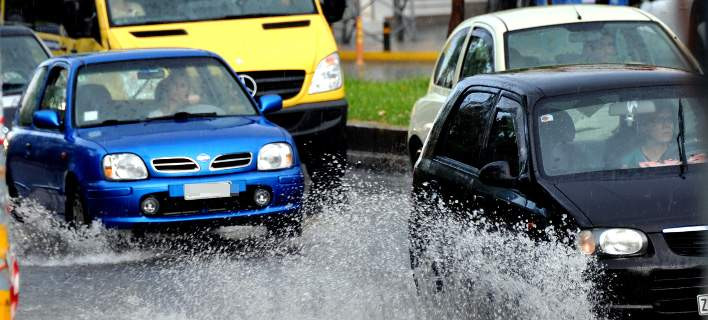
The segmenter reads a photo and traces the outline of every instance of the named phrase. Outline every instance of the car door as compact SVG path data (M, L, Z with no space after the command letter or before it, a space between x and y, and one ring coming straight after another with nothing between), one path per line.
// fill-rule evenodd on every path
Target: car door
M459 80L478 74L483 74L495 72L495 67L494 54L495 54L493 38L490 32L486 29L482 27L475 27L471 33L467 43L467 47L462 62L460 70Z
M30 159L32 150L33 126L32 119L34 112L38 109L39 105L40 94L44 85L47 74L48 68L42 66L34 74L21 100L18 115L13 129L8 136L7 163L8 174L10 178L7 182L13 184L10 189L11 192L17 191L20 194L11 194L11 196L27 196L30 192L31 185L36 183L32 180L38 178L30 164Z
M445 103L453 88L456 83L459 64L466 39L470 30L469 28L462 28L452 35L443 50L436 64L428 93L416 103L413 109L411 120L411 134L419 138L421 144L424 143L439 111Z
M526 144L527 130L520 97L509 93L503 93L494 107L486 140L484 144L479 162L481 168L493 162L504 161L508 163L510 170L510 175L516 179L517 183L510 185L490 185L481 180L475 186L475 191L483 200L478 205L484 209L485 216L493 221L502 222L513 226L519 223L524 227L545 223L546 210L540 207L532 192L523 188L525 186L518 181L524 181L528 175L528 149Z
M62 212L63 208L62 193L64 176L67 166L68 155L67 151L68 146L64 133L64 121L67 102L68 70L64 64L54 64L49 71L46 85L42 93L38 110L52 110L56 112L62 125L60 128L39 128L35 126L28 136L28 142L31 147L29 163L30 168L36 176L33 180L33 196L50 210Z
M444 122L440 134L436 139L432 158L425 170L429 173L429 182L435 190L444 197L450 209L454 212L462 212L473 210L477 207L477 197L473 187L477 183L482 148L484 140L484 133L487 129L490 113L497 95L494 89L479 88L471 90L461 96L456 104L444 119L437 119Z

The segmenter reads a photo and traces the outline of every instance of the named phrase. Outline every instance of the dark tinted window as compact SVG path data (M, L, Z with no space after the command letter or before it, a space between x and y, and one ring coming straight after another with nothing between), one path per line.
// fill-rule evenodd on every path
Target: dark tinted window
M482 166L495 161L508 161L513 176L517 176L519 172L519 156L517 140L516 119L516 111L512 110L505 110L497 110L493 121L487 145L482 155L483 161L480 162Z
M47 68L40 68L34 75L28 86L20 104L20 115L19 124L22 126L31 126L33 114L36 109L37 111L38 103L38 96L40 92L43 81L47 72Z
M453 83L458 60L462 50L464 41L468 32L469 28L465 28L453 35L444 49L442 54L438 62L435 73L435 84L447 88L452 88Z
M474 167L479 168L479 155L483 140L484 132L487 127L491 105L494 96L490 93L474 92L467 95L462 102L457 110L451 112L443 129L442 137L440 146L438 150L438 155L446 157Z
M468 44L468 49L465 55L463 62L461 77L462 78L478 74L490 73L494 71L493 43L491 35L486 30L477 28L473 31Z

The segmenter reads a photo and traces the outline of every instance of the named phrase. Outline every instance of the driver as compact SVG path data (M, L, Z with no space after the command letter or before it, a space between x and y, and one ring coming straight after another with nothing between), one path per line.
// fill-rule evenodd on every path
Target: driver
M184 75L176 73L172 73L158 84L155 90L155 100L160 104L160 108L151 112L147 117L157 117L173 115L185 107L199 102L199 98L196 94L191 94L191 88L188 79Z
M651 101L643 101L642 103L647 104L648 109L655 109L654 113L641 113L636 115L638 137L640 137L639 144L633 151L623 157L621 162L623 168L638 168L674 165L680 165L680 160L676 136L677 124L676 126L677 114L671 107L661 107L657 106Z

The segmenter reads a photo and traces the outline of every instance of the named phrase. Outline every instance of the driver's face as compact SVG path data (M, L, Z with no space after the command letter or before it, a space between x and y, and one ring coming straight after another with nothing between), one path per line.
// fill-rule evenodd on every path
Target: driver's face
M182 79L178 79L171 85L168 91L168 95L170 99L179 102L186 101L189 93L189 86L186 80Z

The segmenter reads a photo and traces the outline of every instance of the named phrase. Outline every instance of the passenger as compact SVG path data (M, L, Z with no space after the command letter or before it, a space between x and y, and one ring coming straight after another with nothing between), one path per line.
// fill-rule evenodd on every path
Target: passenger
M643 114L641 113L636 115L637 127L637 132L640 139L639 144L633 151L623 157L621 163L623 168L638 168L675 165L680 165L680 160L677 141L676 122L679 114L669 107L663 107L661 108L654 108L656 112ZM651 101L643 101L648 105L654 106L655 104Z
M184 74L172 73L158 84L155 90L155 100L160 104L160 108L151 112L147 117L157 117L173 115L189 105L195 104L199 102L199 96L191 93L189 82Z
M111 0L110 5L111 17L115 19L138 17L144 16L145 14L143 7L138 3L132 1L122 0Z
M586 63L591 64L606 64L619 63L620 61L615 44L614 36L608 32L603 32L599 39L585 42L583 49L583 57Z

